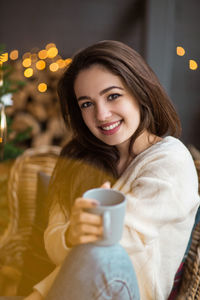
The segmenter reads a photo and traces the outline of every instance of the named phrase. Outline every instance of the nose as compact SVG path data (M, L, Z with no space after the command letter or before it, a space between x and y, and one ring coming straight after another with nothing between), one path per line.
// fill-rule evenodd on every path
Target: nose
M101 105L97 105L96 108L96 119L99 121L105 121L109 119L112 115L112 114L111 110L110 110L108 105L104 104L99 104Z

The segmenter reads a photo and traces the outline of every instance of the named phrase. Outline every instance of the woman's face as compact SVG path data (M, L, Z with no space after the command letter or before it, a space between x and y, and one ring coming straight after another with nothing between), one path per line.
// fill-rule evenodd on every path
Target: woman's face
M124 84L120 77L115 75L101 65L94 65L89 68L80 72L75 81L74 87L75 93L81 112L84 121L86 125L96 138L109 145L116 146L129 145L129 141L131 137L135 132L139 125L140 121L140 113L139 106L136 100Z

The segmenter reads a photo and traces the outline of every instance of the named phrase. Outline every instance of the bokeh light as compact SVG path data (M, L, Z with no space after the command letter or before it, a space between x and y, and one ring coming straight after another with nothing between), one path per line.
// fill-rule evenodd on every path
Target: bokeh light
M33 74L33 69L31 68L27 68L24 72L24 76L28 78L32 76Z
M70 63L71 65L72 59L71 58L67 58L66 60L65 58L65 64L67 67Z
M66 65L64 60L63 59L59 59L55 62L58 64L59 68L61 68L61 69L65 67Z
M53 72L55 72L59 69L59 65L56 63L52 63L49 65L49 69Z
M189 60L189 68L192 70L196 70L198 67L198 65L196 61L194 60Z
M7 53L2 53L0 56L0 61L3 62L3 63L8 61L8 53L6 52Z
M48 49L47 54L49 58L53 58L57 56L58 52L58 49L56 47L52 47Z
M184 56L185 54L185 49L183 47L179 46L176 48L177 55L180 56Z
M38 86L38 91L42 93L46 91L47 89L47 84L45 83L40 83Z
M47 50L48 50L53 47L56 47L56 44L54 43L48 43L45 48Z
M43 49L44 50L40 50L38 54L38 57L41 59L46 59L48 55L47 52L47 50Z
M17 60L19 56L19 54L18 50L14 50L10 52L10 56L9 54L11 60Z
M32 62L31 63L31 59L29 58L25 58L22 63L22 65L26 68L30 67Z
M42 70L45 69L46 65L45 61L43 60L39 60L38 62L37 60L36 67L38 70Z
M30 58L31 57L31 53L29 52L25 52L27 53L24 53L22 57L23 59Z

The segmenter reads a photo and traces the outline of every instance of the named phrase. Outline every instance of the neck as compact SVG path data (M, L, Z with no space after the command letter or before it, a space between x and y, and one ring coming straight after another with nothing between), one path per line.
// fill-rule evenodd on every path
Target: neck
M130 141L128 141L122 144L117 146L118 149L120 153L120 160L118 164L118 169L119 175L123 173L123 172L129 164L137 155L141 153L154 144L163 139L155 135L151 134L146 130L138 136L135 141L133 145L132 150L133 155L130 155L129 152L129 145Z

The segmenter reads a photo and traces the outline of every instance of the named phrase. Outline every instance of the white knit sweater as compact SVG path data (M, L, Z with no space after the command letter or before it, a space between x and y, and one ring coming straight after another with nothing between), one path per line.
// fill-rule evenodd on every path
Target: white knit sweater
M137 277L141 296L141 300L166 300L172 287L175 274L179 266L184 255L194 222L195 216L200 200L198 193L198 180L196 170L191 155L185 146L177 139L169 136L147 149L136 157L115 184L112 188L119 190L126 194L127 198L127 208L123 236L120 243L127 251L132 261ZM69 251L65 243L65 239L64 235L68 225L64 214L57 203L51 211L49 220L49 224L45 232L45 246L50 259L58 266L51 274L33 288L38 290L42 295L46 296L57 274L64 259Z

